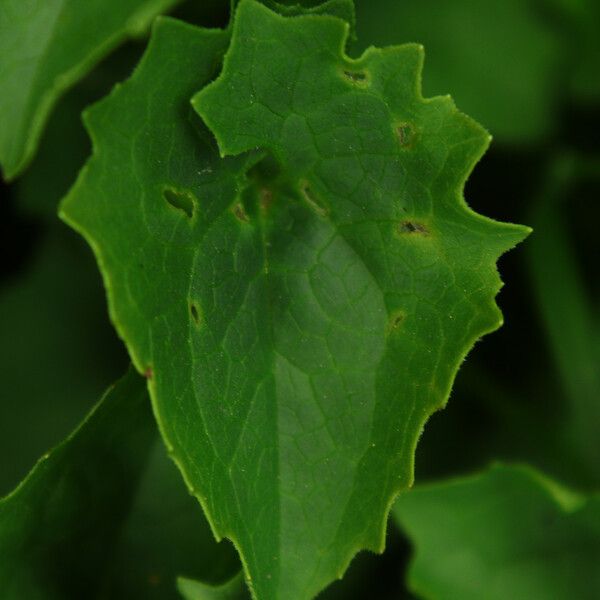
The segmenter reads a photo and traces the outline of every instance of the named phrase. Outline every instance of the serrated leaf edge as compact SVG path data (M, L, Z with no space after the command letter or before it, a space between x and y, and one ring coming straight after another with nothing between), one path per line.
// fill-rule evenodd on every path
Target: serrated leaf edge
M415 452L424 426L433 413L445 407L457 372L461 364L479 338L498 329L503 323L502 315L493 296L487 308L494 312L495 322L468 341L457 356L447 388L440 393L442 401L430 411L421 413L415 435L406 442L409 453L409 465L410 478L406 488L400 487L391 494L386 507L382 512L379 526L376 531L367 533L370 538L356 544L337 561L340 566L335 575L339 580L343 577L354 557L362 550L370 550L381 554L385 548L386 525L393 506L398 496L413 485ZM76 182L61 203L59 211L60 218L84 237L92 249L102 275L108 300L109 316L119 335L127 347L136 370L143 375L147 367L142 361L135 348L128 343L127 326L117 318L114 307L112 281L103 261L103 253L93 237L68 216L66 208L70 198L84 182L91 162L100 154L100 148L93 129L89 125L88 113L93 107L105 102L109 102L123 85L117 84L109 94L84 112L83 119L92 142L92 156L81 170ZM151 377L146 379L157 424L168 453L180 472L187 487L200 503L215 538L220 542L225 536L232 542L240 557L249 589L253 598L259 600L254 589L244 551L233 533L218 531L208 510L206 500L191 483L184 470L184 461L178 457L165 432L157 401L155 384ZM421 44L406 44L379 49L370 46L357 60L346 56L345 47L350 31L349 25L337 17L325 15L304 15L285 17L272 13L282 19L332 19L343 24L344 37L339 49L341 60L348 64L359 64L371 53L380 52L413 46L419 50L419 61L414 89L416 100L422 103L434 102L441 97L423 98L421 88L422 72L424 61L424 50ZM486 132L485 142L477 153L473 153L465 167L464 176L457 186L457 197L462 207L469 215L485 222L504 227L514 235L516 241L506 251L528 235L532 229L522 226L498 222L472 210L465 200L463 190L466 181L491 141L491 136ZM230 155L197 105L202 93L215 82L208 84L190 100L215 136L222 159ZM453 110L471 127L475 126L481 131L481 126L472 119L458 110L450 96L441 96L452 103ZM144 55L127 81L134 81L146 60L153 42L153 34ZM176 21L196 30L211 31L193 26L168 17L157 17L152 28L153 33L165 21ZM332 581L328 579L319 585L321 590ZM228 51L224 56L223 69L227 66ZM242 0L241 4L250 2L257 4L254 0ZM499 284L494 297L502 285L498 276ZM270 10L260 5L265 10Z

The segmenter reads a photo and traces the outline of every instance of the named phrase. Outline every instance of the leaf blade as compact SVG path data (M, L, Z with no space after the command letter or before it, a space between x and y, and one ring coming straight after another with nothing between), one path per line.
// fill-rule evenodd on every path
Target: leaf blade
M324 194L306 166L312 160L302 124L292 119L286 134L301 147L281 150L259 136L276 133L277 124L268 113L237 148L241 156L221 159L208 129L187 113L189 97L213 79L229 42L228 32L208 32L168 20L158 22L147 54L132 79L86 115L96 152L63 204L62 216L92 244L105 278L112 318L129 348L137 369L150 377L150 389L161 431L191 490L200 500L218 537L230 537L240 552L251 588L257 598L309 598L342 573L358 548L382 549L386 516L395 493L411 483L414 447L426 416L444 403L458 365L477 337L501 324L494 297L501 284L494 265L498 255L527 235L524 228L496 223L472 213L458 193L488 137L446 99L424 102L417 94L421 57L415 46L372 52L366 57L374 77L400 67L392 85L380 85L375 122L364 105L353 117L344 102L349 98L359 110L366 97L355 92L364 82L353 73L363 65L340 57L347 24L328 16L282 18L256 3L242 1L235 16L233 49L240 39L289 38L306 26L306 42L327 45L321 54L328 76L334 67L343 93L333 118L351 114L351 126L344 135L375 131L371 146L384 145L383 163L364 152L372 182L388 167L392 187L398 185L399 156L406 156L406 168L417 180L424 155L408 155L406 121L385 120L388 98L416 96L424 128L435 135L424 138L430 151L441 138L440 106L451 116L445 135L456 134L455 153L434 157L444 175L430 187L447 202L446 221L427 222L415 198L408 213L390 213L389 197L382 194L361 212L344 197L344 183L335 176L349 173L333 139L322 139L334 159L325 175L342 190ZM470 323L466 330L450 325L454 344L440 350L449 363L428 358L428 344L435 343L440 315L432 307L449 279L460 274L473 298L456 286L457 321ZM403 248L392 260L424 272L418 277L404 271L382 285L388 248ZM289 48L283 44L266 52L281 68L279 85L288 87ZM426 270L433 254L460 257L455 273L445 258L440 278ZM465 220L476 229L468 242L483 255L461 248ZM240 118L232 108L220 121L229 126ZM228 91L228 99L249 96L243 87ZM417 285L433 303L422 302L410 285ZM157 79L165 84L161 99L153 91ZM318 115L322 131L330 118L323 111ZM319 101L309 86L304 101ZM189 57L184 65L170 58L179 54ZM240 22L255 29L240 35Z
M154 438L154 423L143 381L132 370L107 393L78 429L61 444L41 459L22 483L10 494L0 501L0 579L4 597L8 599L33 598L47 599L85 596L101 587L102 574L107 568L111 549L116 543L121 524L125 520L146 455Z
M410 567L409 580L414 591L428 598L480 598L482 594L491 599L511 597L593 598L600 584L596 571L591 565L597 563L600 550L600 500L597 495L583 497L562 488L533 469L522 466L495 465L488 470L472 476L417 487L399 498L394 510L396 523L409 534L415 544L416 554ZM589 579L580 575L584 572L589 574Z

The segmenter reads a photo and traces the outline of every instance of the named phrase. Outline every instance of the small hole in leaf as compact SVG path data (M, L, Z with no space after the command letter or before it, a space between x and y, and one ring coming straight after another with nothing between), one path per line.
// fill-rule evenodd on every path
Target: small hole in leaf
M398 229L399 233L404 234L410 234L426 236L429 235L429 231L425 225L421 223L414 221L408 221L408 220L399 224Z
M400 328L404 321L406 317L405 312L399 310L392 313L388 322L388 333L392 333Z
M193 216L196 204L196 200L192 193L188 191L183 191L172 188L165 188L163 191L163 197L169 205L177 210L182 211L190 220Z
M396 128L396 133L399 143L402 148L408 148L412 146L414 139L415 135L415 131L413 126L409 123L400 123Z
M327 216L329 212L328 208L324 206L319 200L307 182L305 181L300 183L300 190L304 199L311 209L320 216L323 217Z
M368 76L367 72L363 71L356 71L345 69L343 73L347 80L351 82L356 85L364 86L368 84Z
M200 326L200 312L195 302L191 302L190 305L190 313L193 320L196 326Z
M231 209L234 215L237 220L244 223L249 223L250 219L245 209L244 205L240 202L238 202Z

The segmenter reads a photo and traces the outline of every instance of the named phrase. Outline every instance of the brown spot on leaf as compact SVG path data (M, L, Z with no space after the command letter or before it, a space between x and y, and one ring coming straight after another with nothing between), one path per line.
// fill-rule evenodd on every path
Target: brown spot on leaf
M151 380L153 379L153 371L152 367L148 366L145 370L143 374L143 375L146 379Z
M270 207L273 202L273 193L271 189L265 188L261 188L260 193L259 191L260 205L261 209L266 212Z
M250 219L242 203L238 202L232 207L232 211L237 220L244 223L249 223Z
M410 123L401 123L396 126L396 133L399 144L402 148L406 149L412 147L415 137L415 131L414 126Z
M344 77L352 83L363 87L367 85L369 80L368 73L365 71L360 70L360 71L348 69L344 69L343 73Z
M192 319L197 327L198 326L199 326L201 322L200 311L196 303L192 301L189 306L190 308L190 312Z
M407 220L400 223L398 227L398 231L402 234L415 235L428 236L430 233L427 227L422 223L415 221L411 220Z
M388 333L392 333L398 330L402 325L407 315L401 310L397 310L392 313L389 319L388 324Z

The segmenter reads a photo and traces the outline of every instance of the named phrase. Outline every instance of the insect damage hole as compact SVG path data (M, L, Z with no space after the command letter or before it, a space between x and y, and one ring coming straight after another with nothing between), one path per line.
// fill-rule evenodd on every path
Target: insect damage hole
M322 204L314 193L307 181L301 181L300 184L300 190L303 197L305 201L312 210L318 215L324 217L328 215L329 211L327 207Z
M362 70L358 70L344 69L343 74L346 79L353 84L358 86L365 87L369 84L369 75L366 71Z
M401 310L397 310L392 313L389 319L388 324L387 330L388 334L394 333L394 332L398 331L404 322L407 315Z
M191 301L189 304L189 308L191 317L197 328L201 325L201 317L199 308L195 301Z
M197 202L196 199L192 193L188 191L184 191L173 188L165 188L163 191L163 196L166 202L173 208L184 213L190 220L193 217Z
M428 236L430 233L428 228L422 223L415 221L411 220L407 220L402 222L398 225L398 232L401 234Z

